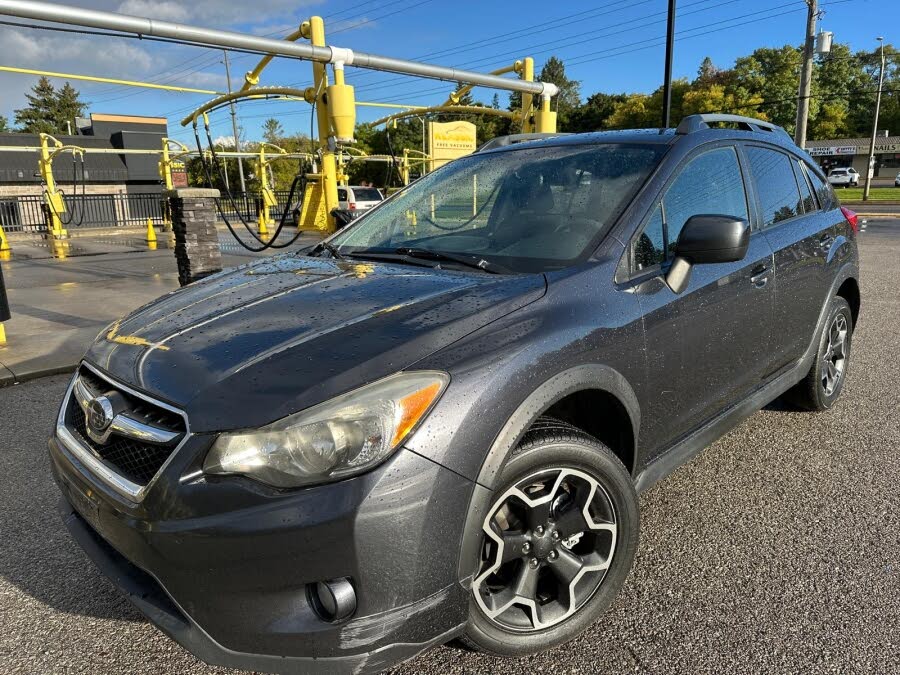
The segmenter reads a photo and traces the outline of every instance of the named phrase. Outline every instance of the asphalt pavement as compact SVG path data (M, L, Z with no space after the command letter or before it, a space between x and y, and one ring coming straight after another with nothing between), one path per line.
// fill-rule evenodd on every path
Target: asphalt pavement
M497 659L442 646L395 669L393 675L544 672L563 673L897 673L900 665L900 343L900 220L879 219L861 236L863 299L862 317L854 339L849 380L835 409L821 415L795 411L776 402L757 414L641 497L642 538L632 574L611 610L579 639L555 650L518 661ZM58 375L0 390L0 452L4 458L0 492L0 673L232 673L206 666L144 621L98 572L65 533L55 510L58 494L49 474L44 444L67 378Z

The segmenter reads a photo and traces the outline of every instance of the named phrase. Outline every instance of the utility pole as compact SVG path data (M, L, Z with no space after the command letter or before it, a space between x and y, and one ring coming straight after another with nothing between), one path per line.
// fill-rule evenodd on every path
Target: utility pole
M674 42L676 5L676 0L668 0L667 34L665 60L665 64L662 119L662 127L667 129L670 125L671 96L672 80L672 69Z
M885 67L885 57L883 48L884 44L884 37L877 37L880 44L880 56L881 64L879 76L879 81L874 115L873 128L868 157L866 180L863 198L864 202L869 199L872 176L874 172L874 154L878 125Z
M230 106L234 139L234 147L236 152L241 152L238 126L236 118L235 102L231 101ZM230 95L232 92L232 87L229 60L227 50L223 50L225 67L227 80L227 90ZM242 157L237 158L241 188L242 193L246 195L246 188Z
M795 144L804 149L806 141L812 78L813 61L815 46L815 33L818 14L817 0L806 0L808 7L806 34L801 69L796 122L795 129Z

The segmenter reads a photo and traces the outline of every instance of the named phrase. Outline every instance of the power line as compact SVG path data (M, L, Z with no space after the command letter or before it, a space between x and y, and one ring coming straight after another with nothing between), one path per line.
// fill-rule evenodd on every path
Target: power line
M658 40L665 40L665 35L661 35L631 43L585 53L570 57L566 61L567 66L572 67L595 61L649 49L663 44ZM696 31L754 16L786 7L788 5L779 5L761 10L678 31L675 38L682 40L709 34L766 20L799 11L799 7L756 19L751 20L694 35L686 35ZM397 98L387 99L386 102L392 102L413 94L427 95L446 91L444 87L423 90L396 93ZM622 32L630 32L652 24L645 24L645 26L637 26ZM801 1L796 3L804 8L806 3ZM646 44L640 48L632 46ZM528 51L526 46L522 51ZM459 64L462 67L469 64Z
M667 12L663 11L637 17L588 32L581 31L577 34L581 39L565 43L560 43L555 40L530 45L511 51L496 53L463 63L456 63L453 67L466 67L487 64L493 65L501 63L500 58L526 53L530 56L551 52L555 53L568 47L593 41L601 37L624 34L650 26L653 22L645 22L625 30L615 30L624 26L656 17L665 17ZM362 91L386 85L392 82L405 80L406 78L395 76L376 84L368 84L357 87L357 91ZM712 7L705 7L681 14L681 17L702 12L739 1L740 0L727 0ZM689 7L707 3L712 0L698 0L683 6ZM534 48L553 45L551 48L534 52ZM630 8L645 3L634 3ZM592 38L585 38L586 35L592 35Z

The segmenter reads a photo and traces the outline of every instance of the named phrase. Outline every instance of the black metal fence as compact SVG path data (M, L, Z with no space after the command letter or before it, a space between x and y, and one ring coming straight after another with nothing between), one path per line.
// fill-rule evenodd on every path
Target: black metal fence
M60 216L65 228L108 228L144 225L149 217L155 223L161 223L164 217L165 199L160 193L125 193L121 194L94 194L70 196L65 196L66 212ZM16 196L0 196L0 224L6 232L43 232L47 231L46 200L42 195L20 195ZM226 196L220 197L219 204L226 217L236 219L238 211L247 222L256 220L261 201L257 193L234 193L233 202ZM289 191L276 191L278 205L270 209L271 217L279 219L286 205Z
M149 217L156 224L163 222L164 200L159 193L91 194L65 197L66 212L59 214L65 228L104 228L145 225ZM0 196L0 225L8 232L43 232L47 230L47 206L44 197L39 195Z
M236 218L238 213L247 221L256 221L261 204L261 199L258 193L253 192L247 193L238 192L231 195L231 199L226 195L222 195L218 201L222 213L229 219ZM270 208L270 216L276 220L280 219L289 195L289 191L276 191L275 195L278 205ZM295 207L300 200L300 195L294 194Z

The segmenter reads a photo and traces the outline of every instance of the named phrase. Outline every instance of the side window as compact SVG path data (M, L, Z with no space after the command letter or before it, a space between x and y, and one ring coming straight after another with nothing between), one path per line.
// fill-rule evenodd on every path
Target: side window
M814 198L804 169L801 162L794 160L792 163L794 170L796 179L800 189L804 213L813 213L817 208L815 198Z
M811 169L807 168L806 172L811 182L814 191L817 196L821 210L828 210L836 206L836 198L830 186L818 176L816 172Z
M747 150L750 161L750 166L756 182L762 213L762 224L764 228L796 216L801 213L802 202L796 178L793 171L791 159L784 153L759 147L748 147Z
M667 189L659 205L634 241L632 257L636 271L658 264L671 257L679 235L684 225L691 216L701 214L726 215L748 219L747 201L737 155L733 147L723 147L700 154L688 162Z

